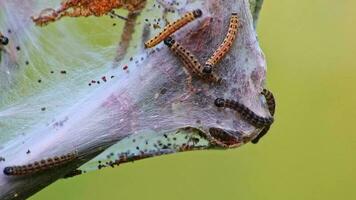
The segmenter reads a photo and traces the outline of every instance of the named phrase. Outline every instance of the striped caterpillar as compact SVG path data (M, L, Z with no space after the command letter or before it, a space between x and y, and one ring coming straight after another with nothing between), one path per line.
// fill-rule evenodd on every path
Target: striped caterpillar
M227 53L230 49L236 37L236 34L238 30L239 22L238 18L237 13L232 13L232 15L230 19L230 23L229 28L227 34L225 38L218 48L208 60L205 64L205 70L207 73L211 73L213 70L212 71L213 66L217 64Z
M214 73L210 74L206 74L204 70L204 68L193 54L187 50L177 42L169 36L168 38L164 40L164 44L166 44L180 59L184 64L187 70L191 72L192 74L196 75L201 78L214 81L215 82L220 82L221 80L222 79L215 74Z
M231 133L235 135L235 137L230 134L229 132L224 130L224 129L214 127L210 127L212 128L209 128L209 133L211 137L209 137L209 141L213 144L215 144L223 148L232 148L240 146L243 141L240 137L237 137L237 135L241 135L242 134L237 132L233 133Z
M153 38L146 42L145 45L146 48L151 48L158 44L159 43L178 30L185 25L197 18L202 16L202 11L199 9L198 9L191 12L186 13L183 17L173 22L168 24L160 33Z
M238 102L237 101L219 98L218 97L215 101L215 105L218 107L224 107L232 109L240 113L241 117L249 123L258 128L262 128L268 126L270 126L273 122L274 121L273 117L262 117L254 113L254 112L244 105Z
M58 166L63 165L77 158L77 152L73 152L75 153L69 153L65 155L60 156L60 157L56 156L52 158L44 159L43 160L32 163L26 165L14 166L5 167L3 171L4 174L8 176L21 176L33 174L38 172L43 171L54 168Z
M266 89L262 89L264 90L260 93L265 97L267 104L268 108L271 115L272 116L274 116L275 110L275 99L273 95L273 93ZM269 131L270 127L270 125L269 125L262 129L262 130L258 135L258 136L251 141L253 144L257 144L262 137Z

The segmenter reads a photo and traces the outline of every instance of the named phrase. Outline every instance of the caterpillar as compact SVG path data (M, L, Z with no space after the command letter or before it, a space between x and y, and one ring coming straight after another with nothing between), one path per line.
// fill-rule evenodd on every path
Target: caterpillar
M40 161L36 161L36 162L25 165L13 166L5 167L3 171L4 174L8 176L21 176L33 174L37 172L43 171L46 170L51 169L58 166L63 165L77 158L77 152L72 152L74 153L69 153L65 155L60 156L60 157L56 156L52 158L44 159Z
M224 107L232 109L240 113L241 117L249 123L258 128L262 128L268 126L270 126L273 122L274 121L273 117L262 117L254 113L254 112L244 105L238 102L237 101L219 98L217 98L214 103L218 107Z
M230 22L227 34L225 37L225 38L218 48L215 51L210 58L206 61L205 66L205 72L211 73L212 71L213 66L217 64L227 53L230 49L236 37L236 32L237 34L239 24L239 20L237 14L238 13L232 13L230 20Z
M211 80L214 82L220 82L221 78L217 76L217 75L213 73L207 75L203 67L195 56L181 45L173 39L169 37L164 40L164 44L168 46L181 60L184 64L184 65L187 69L189 71L193 74L198 76L199 77L207 80Z
M274 117L275 109L275 100L274 96L272 92L266 89L262 89L264 90L260 93L265 97L267 104L267 106L272 117L273 115ZM251 141L253 144L257 144L262 137L269 131L270 127L270 125L269 125L262 129L262 130L258 135L258 136Z
M151 48L153 47L162 41L185 25L197 18L201 17L202 15L202 11L199 9L187 13L181 18L173 22L168 24L160 33L153 38L146 42L145 45L146 48Z
M210 127L209 130L209 132L212 138L210 139L213 144L216 144L220 146L220 147L227 148L238 147L242 141L240 137L237 137L241 135L239 132L231 133L235 135L235 137L231 135L228 131L226 131L223 129L214 127Z

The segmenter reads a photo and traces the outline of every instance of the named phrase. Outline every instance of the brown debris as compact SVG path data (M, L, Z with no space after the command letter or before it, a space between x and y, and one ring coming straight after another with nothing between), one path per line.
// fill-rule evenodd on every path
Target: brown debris
M142 10L147 0L67 0L62 2L59 9L56 10L52 8L47 8L41 11L39 16L34 17L33 15L32 19L36 25L41 26L47 25L51 22L57 21L65 16L74 17L102 16L109 13L114 9L122 8L127 10L131 13L132 12L136 12Z

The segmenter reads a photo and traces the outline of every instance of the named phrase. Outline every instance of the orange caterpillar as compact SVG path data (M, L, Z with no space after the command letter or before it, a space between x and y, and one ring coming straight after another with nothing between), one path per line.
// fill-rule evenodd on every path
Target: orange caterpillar
M32 19L36 24L40 26L47 25L48 23L56 21L60 19L65 16L73 17L77 17L84 16L82 17L93 16L101 16L110 13L113 9L124 8L130 12L134 12L142 10L145 5L147 0L67 0L62 2L60 8L56 10L51 8L43 9L38 17L32 17Z
M3 171L4 174L8 176L20 176L29 175L38 172L54 168L55 167L65 164L77 158L77 154L75 151L74 153L70 153L59 157L55 157L41 160L42 161L37 161L33 163L27 165L15 166L5 167Z
M202 11L199 9L186 13L182 18L178 19L178 20L168 24L160 33L153 38L146 42L145 45L146 48L151 48L158 44L159 43L178 30L185 25L197 18L202 16Z
M212 70L213 66L217 64L226 54L230 49L236 37L236 34L238 30L239 22L238 18L237 13L232 13L232 15L230 19L230 23L227 35L222 43L218 48L208 60L205 64L205 71L209 73L210 73L214 70Z
M217 75L213 73L211 74L207 74L204 70L204 68L193 54L187 50L177 42L170 37L168 37L168 38L164 40L164 42L181 60L182 61L189 72L201 78L214 81L215 82L220 82L221 78L217 76Z

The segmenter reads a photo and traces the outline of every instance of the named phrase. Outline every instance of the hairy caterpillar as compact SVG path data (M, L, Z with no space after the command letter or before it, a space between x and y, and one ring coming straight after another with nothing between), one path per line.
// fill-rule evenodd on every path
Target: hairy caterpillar
M177 42L170 37L164 40L164 42L180 59L181 59L188 71L189 71L193 74L196 75L201 78L214 81L215 82L220 82L221 80L222 79L215 74L207 74L204 72L204 68L193 54L187 50Z
M274 121L273 117L262 117L256 114L247 107L244 105L236 101L232 100L226 100L221 98L217 98L215 101L215 105L218 107L224 107L232 109L240 113L241 117L249 123L258 128L262 128L268 126L270 126L273 122Z
M262 89L264 90L260 93L265 97L267 104L268 108L271 115L274 116L275 110L275 99L273 93L266 89ZM258 135L258 136L251 141L253 144L257 144L262 137L269 131L270 127L270 125L269 125L262 129L262 130Z
M52 158L44 159L43 160L32 163L26 165L14 166L5 167L3 171L4 174L8 176L18 176L29 175L38 172L54 168L55 167L65 164L73 160L77 157L77 153L75 152L73 153L69 153L65 155L60 156L60 157L56 156Z
M229 148L238 147L243 142L242 138L241 138L236 135L240 135L242 134L237 132L233 133L235 136L235 137L230 134L229 132L224 130L224 129L214 127L210 127L212 128L209 128L209 133L212 138L210 138L212 144L215 144L220 146L224 148Z
M178 20L168 24L160 33L153 38L146 42L145 45L146 48L151 48L153 47L162 41L185 25L197 18L202 16L202 11L199 9L198 9L191 12L186 13L182 18L178 19Z
M238 18L237 13L232 13L230 20L229 28L226 36L222 43L220 45L213 54L208 60L205 64L205 71L208 73L212 72L212 70L213 66L217 64L226 54L230 49L236 37L236 34L238 30L239 22Z

